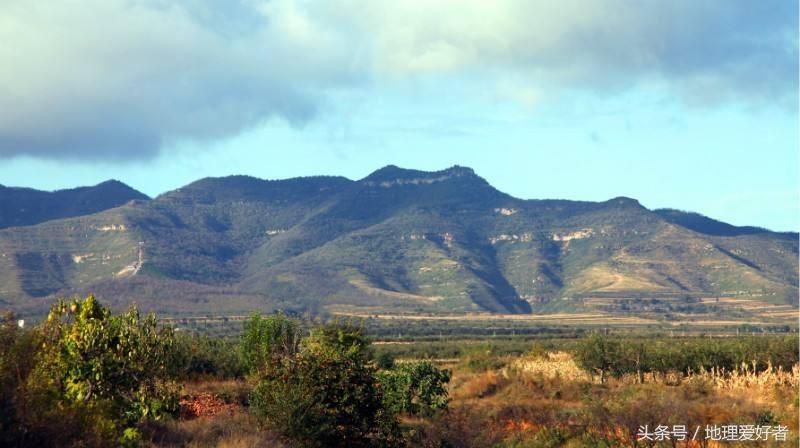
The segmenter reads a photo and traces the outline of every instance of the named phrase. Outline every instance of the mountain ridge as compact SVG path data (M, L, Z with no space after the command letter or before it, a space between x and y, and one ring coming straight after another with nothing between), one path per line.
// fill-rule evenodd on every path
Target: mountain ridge
M332 175L266 181L245 175L202 179L149 200L135 201L95 213L0 230L0 300L13 308L29 310L59 295L97 291L113 296L120 305L136 300L148 302L155 309L190 312L268 308L329 309L338 307L403 312L474 312L524 313L544 309L582 310L582 303L596 296L635 297L731 296L755 298L776 304L793 303L797 293L797 235L726 224L698 214L648 209L632 198L618 197L600 202L557 200L522 200L498 191L471 169L457 166L431 173L388 166L356 181Z
M119 206L131 200L150 200L148 196L115 179L111 179L92 186L80 187L50 191L46 191L23 187L11 187L0 185L0 229L15 226L33 225L50 220L84 215L98 212Z

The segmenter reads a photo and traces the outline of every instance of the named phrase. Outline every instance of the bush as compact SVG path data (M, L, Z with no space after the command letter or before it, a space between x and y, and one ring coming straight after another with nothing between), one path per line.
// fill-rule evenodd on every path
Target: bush
M379 369L392 369L395 364L395 360L391 353L385 352L381 352L375 357L375 361L376 365Z
M398 424L392 411L384 405L383 397L376 375L376 369L368 362L367 341L358 330L351 326L329 325L313 332L311 336L304 340L298 352L274 358L261 372L261 380L251 395L251 408L269 427L305 447L342 447L391 446L399 444Z
M492 345L486 344L486 345L475 347L469 350L466 354L463 362L465 367L470 371L476 373L484 372L488 370L494 370L502 368L506 365L506 361L498 356L496 348Z
M244 324L240 342L240 348L241 358L245 369L251 373L264 373L269 364L276 358L292 356L297 352L300 336L298 323L281 313L263 318L257 314L252 315Z
M18 327L14 314L9 312L0 317L0 446L16 445L22 429L17 410L21 400L24 389L25 381L34 366L34 354L39 343L36 332L24 330Z
M381 384L387 406L395 413L405 413L414 415L429 416L441 409L446 409L449 401L448 396L447 385L450 380L450 371L439 369L427 361L410 364L403 364L390 371L380 374Z
M428 448L437 448L450 447L457 448L480 447L500 447L503 439L503 433L493 429L484 410L473 406L460 406L438 415L412 435L409 446Z
M176 374L182 378L194 378L208 376L224 379L237 378L244 376L247 371L242 361L241 354L237 347L237 343L219 338L181 333L177 333L175 342Z
M154 314L142 319L134 306L124 314L114 316L91 296L82 301L60 302L52 307L46 321L40 328L41 347L35 355L35 366L26 380L25 403L18 408L31 444L70 445L77 439L85 446L135 443L138 438L136 424L178 412L178 386L172 381L174 340L171 330L158 328Z

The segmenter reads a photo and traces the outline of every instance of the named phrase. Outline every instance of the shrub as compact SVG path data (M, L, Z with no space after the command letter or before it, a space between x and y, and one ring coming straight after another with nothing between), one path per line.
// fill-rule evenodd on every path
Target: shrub
M109 445L111 440L121 444L134 443L138 436L135 427L138 423L177 412L179 396L177 386L172 380L173 363L172 350L174 341L171 330L158 327L154 314L142 319L134 306L121 315L114 316L90 295L85 300L61 301L52 307L46 321L40 328L41 346L35 357L36 365L27 380L26 413L22 419L30 432L37 433L49 444L70 443L70 437L79 438L84 445Z
M15 445L21 431L20 423L17 408L21 402L25 382L34 365L34 354L39 343L37 333L19 328L13 313L9 312L0 317L0 446Z
M209 376L221 379L238 378L244 376L246 370L236 343L220 338L187 334L188 333L178 333L175 340L176 374L182 378L194 378L204 376Z
M272 429L303 446L312 447L342 447L391 446L399 443L398 425L394 415L384 404L383 397L376 375L376 369L368 361L366 340L358 329L344 325L329 325L314 331L310 337L305 339L297 352L274 357L260 373L261 380L251 395L250 401L253 412Z
M464 359L463 364L469 371L477 373L483 372L489 370L494 370L502 368L506 365L506 361L497 355L495 346L486 344L486 345L473 348L467 353Z
M379 369L392 369L395 364L395 360L391 353L385 352L381 352L375 357L375 361L376 365Z
M262 318L259 314L252 315L244 324L240 342L240 348L241 358L246 370L251 373L263 373L273 359L286 356L293 356L297 351L300 338L299 327L297 321L290 319L281 313Z
M450 371L445 369L439 369L429 362L422 362L410 364L403 364L390 371L381 374L381 384L387 405L394 413L405 413L415 415L430 416L438 410L446 409L449 401L448 396L447 385L450 379Z
M457 448L480 447L499 447L504 435L501 431L496 431L488 421L484 410L471 406L458 406L445 413L440 413L430 421L428 425L423 426L412 435L409 445L414 447L435 448L450 447Z

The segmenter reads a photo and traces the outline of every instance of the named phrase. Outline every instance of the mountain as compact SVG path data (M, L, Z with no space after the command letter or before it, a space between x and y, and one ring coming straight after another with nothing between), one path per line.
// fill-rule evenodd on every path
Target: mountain
M342 177L311 177L270 181L244 176L203 179L148 201L132 201L99 212L0 230L0 304L26 313L40 312L55 296L92 291L118 306L135 301L143 307L169 314L229 314L276 307L303 310L359 309L368 312L489 312L574 311L599 298L633 298L641 301L669 298L737 297L796 306L798 274L798 234L732 226L696 214L671 210L649 210L633 199L621 197L599 202L518 199L498 191L471 169L457 166L433 173L387 166L356 182Z
M117 180L110 180L91 187L83 187L49 192L26 188L7 187L0 185L0 228L31 225L55 219L65 218L90 214L120 206L131 200L149 200L147 196Z

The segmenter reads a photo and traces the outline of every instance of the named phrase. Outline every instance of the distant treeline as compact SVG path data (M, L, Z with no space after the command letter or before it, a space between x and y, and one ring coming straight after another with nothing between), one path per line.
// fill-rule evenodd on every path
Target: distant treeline
M748 336L724 338L641 338L621 337L596 333L591 335L580 344L575 352L578 363L589 372L600 376L602 382L609 376L619 377L628 374L637 374L640 381L644 381L645 374L659 374L665 377L669 372L687 376L702 370L723 369L729 372L745 366L758 373L770 367L790 370L798 361L798 339L796 335L776 336Z

